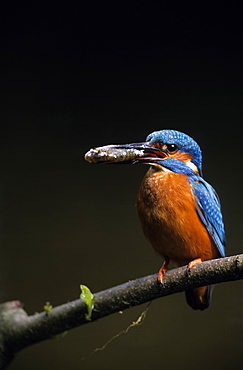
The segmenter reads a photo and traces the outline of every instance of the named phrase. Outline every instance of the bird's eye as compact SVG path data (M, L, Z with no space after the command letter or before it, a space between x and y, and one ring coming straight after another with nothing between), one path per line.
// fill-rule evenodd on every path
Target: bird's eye
M176 144L167 144L167 149L169 152L173 152L177 151L178 147Z

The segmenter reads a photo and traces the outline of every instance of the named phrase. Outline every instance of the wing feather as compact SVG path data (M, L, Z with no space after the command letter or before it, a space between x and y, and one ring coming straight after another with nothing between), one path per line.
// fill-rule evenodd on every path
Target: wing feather
M193 181L192 184L193 193L194 193L198 207L198 213L201 220L204 224L210 234L216 245L222 257L226 256L225 255L225 236L224 225L222 217L220 202L216 192L213 187L200 177L198 181Z

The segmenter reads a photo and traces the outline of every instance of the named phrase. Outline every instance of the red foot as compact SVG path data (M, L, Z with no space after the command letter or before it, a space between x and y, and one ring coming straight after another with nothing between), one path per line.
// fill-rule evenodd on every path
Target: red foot
M164 276L168 269L168 265L170 261L170 259L166 257L164 262L158 273L158 277L157 278L158 282L160 282L163 286L164 284Z
M192 268L197 264L202 262L201 258L196 258L198 259L195 259L188 263L186 271L189 278L190 275L191 269Z
M187 266L188 269L191 269L192 268L197 264L202 262L202 259L200 258L199 258L192 260Z

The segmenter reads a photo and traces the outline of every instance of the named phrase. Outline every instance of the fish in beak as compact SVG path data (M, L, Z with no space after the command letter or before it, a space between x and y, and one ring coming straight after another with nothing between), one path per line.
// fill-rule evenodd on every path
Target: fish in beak
M143 163L148 164L167 158L168 156L166 152L157 147L152 146L149 142L143 142L141 143L136 143L116 145L108 145L91 149L85 154L85 160L91 163L96 164L103 163L112 164L116 164L120 163L125 164L130 164Z

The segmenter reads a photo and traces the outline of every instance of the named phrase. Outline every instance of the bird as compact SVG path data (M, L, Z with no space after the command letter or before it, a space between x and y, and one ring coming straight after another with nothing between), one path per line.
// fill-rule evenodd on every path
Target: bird
M85 159L93 163L114 163L137 164L142 163L150 166L143 179L138 191L136 205L143 232L157 254L164 260L158 274L158 282L163 285L165 276L170 262L176 267L187 265L189 272L197 263L225 256L225 232L220 202L217 193L211 185L204 180L202 172L202 151L196 141L186 134L172 129L155 131L148 135L145 142L126 144L110 145L93 149L87 153ZM204 310L209 307L212 293L212 285L185 290L187 304L195 310Z

